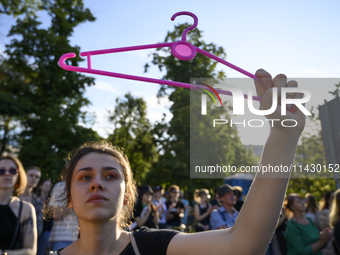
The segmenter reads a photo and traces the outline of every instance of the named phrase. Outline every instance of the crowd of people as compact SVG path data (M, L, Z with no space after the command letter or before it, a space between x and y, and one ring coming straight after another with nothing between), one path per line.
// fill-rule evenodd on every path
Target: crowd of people
M241 200L242 196L241 190L226 184L215 189L215 197L211 201L208 189L199 189L194 193L193 213L196 220L195 233L188 233L188 215L189 201L185 199L178 185L171 185L163 195L162 187L141 186L137 191L129 161L121 149L103 141L85 143L69 154L61 175L62 181L55 184L50 195L51 181L46 179L38 185L41 174L40 169L35 166L24 168L19 158L7 155L0 156L0 248L3 254L13 255L24 254L45 254L46 250L58 255L79 254L118 254L122 255L139 254L195 255L218 254L269 254L275 252L276 235L284 238L276 242L284 247L279 251L283 254L315 254L327 252L337 252L339 245L339 235L340 195L339 191L327 193L319 210L312 195L306 196L306 201L297 194L290 194L284 199L290 174L285 172L279 174L267 172L256 175L244 204ZM271 125L269 136L264 147L260 164L288 166L292 165L298 141L305 124L305 115L293 105L287 105L287 115L283 115L278 108L266 118L282 120L286 118L295 120L296 125L291 128L283 128L279 125ZM281 74L272 79L270 74L261 69L255 73L258 78L255 82L257 94L261 99L261 109L269 109L273 101L272 88L297 87L297 82L287 81L287 77ZM300 93L291 93L290 98L301 98ZM304 202L308 203L307 210Z
M191 203L185 199L182 190L176 185L172 185L165 190L162 186L153 186L145 185L138 187L138 194L131 219L132 223L128 227L129 231L140 229L144 226L151 229L172 229L184 232L200 232L219 229L226 229L233 226L243 205L242 187L225 184L214 189L214 196L212 200L209 189L204 188L195 190ZM311 193L307 193L304 198L295 193L291 193L285 198L280 217L275 232L266 252L269 255L301 254L334 255L339 254L340 242L340 190L326 192L319 204ZM16 187L20 200L24 201L23 206L31 204L35 210L37 241L37 255L43 255L50 250L56 251L69 245L78 239L79 233L77 217L61 198L65 195L66 182L59 182L52 188L52 182L48 178L40 181L41 171L39 167L35 166L27 167L24 171L18 159L8 155L1 158L1 162L19 164L20 184ZM17 207L17 199L11 196L7 204L1 206L1 217L6 217L8 224L2 225L0 233L15 231L16 221L13 217L12 209ZM21 246L18 235L13 240L7 239L0 239L1 248L9 249ZM8 171L0 168L0 175L14 175L15 166L11 166ZM21 229L27 228L33 218L26 217L27 224L22 224ZM24 236L34 232L32 228L23 232ZM43 218L43 209L47 212ZM26 181L26 187L22 187ZM192 219L188 221L188 216ZM12 235L3 235L9 237Z

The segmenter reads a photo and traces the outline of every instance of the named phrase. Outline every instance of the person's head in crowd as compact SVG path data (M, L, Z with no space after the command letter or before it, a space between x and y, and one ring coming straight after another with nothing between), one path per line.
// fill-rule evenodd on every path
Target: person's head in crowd
M25 169L27 177L27 185L26 189L31 189L35 188L38 184L41 176L41 169L39 167L35 166L30 166Z
M237 200L240 200L238 199L242 198L243 192L243 188L239 186L233 186L234 192L235 195Z
M323 197L320 202L320 210L329 209L330 209L331 206L334 198L334 191L333 190L325 192Z
M224 207L233 207L236 203L236 198L233 187L228 184L222 184L224 185L220 186L217 192L218 193L218 197L221 203Z
M184 192L181 190L179 190L179 199L184 199Z
M171 185L168 190L169 191L170 199L176 200L178 199L180 194L179 193L180 189L179 186L175 185Z
M315 198L311 193L307 193L305 196L305 202L306 212L310 212L315 214L318 210L318 208L317 203Z
M165 200L170 200L170 195L169 191L165 191L164 196Z
M154 192L153 191L149 185L144 185L140 187L139 188L139 194L137 202L137 206L141 206L146 205L152 200L152 196Z
M218 191L219 187L215 187L214 190L214 195L217 200L218 197Z
M14 196L18 196L22 195L25 190L27 183L27 179L26 174L21 162L20 161L17 157L9 155L10 154L7 154L0 156L0 181L1 189L11 191L12 195Z
M305 204L304 200L299 194L295 193L290 193L285 199L284 204L285 210L285 214L286 214L288 218L290 218L294 217L295 214L300 213L304 213L306 208L305 209Z
M152 188L154 193L153 192L153 197L156 201L160 201L160 200L162 197L162 190L163 190L161 186L156 186Z
M334 194L334 199L331 207L330 216L329 214L330 226L332 228L334 228L336 224L337 224L340 219L340 189L338 189Z
M210 196L209 191L209 190L202 188L204 189L196 189L194 192L194 201L199 204L202 203L209 203Z
M52 183L50 179L44 179L38 187L37 194L38 197L41 197L42 195L46 196L50 192L52 187Z
M128 159L121 149L104 140L100 142L88 142L71 152L68 156L62 175L66 185L66 197L68 206L73 209L78 218L80 226L82 222L93 221L100 221L104 222L108 221L115 226L115 228L122 229L127 227L134 208L136 196L136 187ZM100 203L100 207L94 207L90 205L94 203Z

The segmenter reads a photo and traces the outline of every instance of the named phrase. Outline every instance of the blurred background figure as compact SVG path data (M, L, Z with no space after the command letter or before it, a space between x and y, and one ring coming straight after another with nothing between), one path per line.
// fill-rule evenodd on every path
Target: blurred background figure
M149 228L158 228L159 218L159 214L158 210L156 206L152 204L152 197L153 191L149 185L144 185L139 188L139 194L137 200L137 202L135 208L134 217L135 221L137 224L137 228L142 228L140 227L145 226Z
M37 245L37 233L36 220L34 208L31 204L18 198L25 190L27 179L25 171L19 159L9 155L0 156L0 249L3 254L35 254Z
M238 215L238 211L233 207L236 203L236 196L235 196L233 187L227 184L223 184L218 190L217 192L218 194L218 198L221 204L221 205L218 209L214 209L211 213L210 220L210 225L212 230L229 228L233 226L235 222Z
M46 251L48 244L48 242L54 222L53 217L47 213L44 218L43 221L43 228L42 233L39 238L38 241L38 248L37 255L43 255L47 252ZM45 210L49 211L48 204L51 192L52 186L51 180L49 179L44 179L38 187L37 191L37 195L39 199L43 202L44 206L43 205L44 210Z
M319 210L318 207L315 197L310 193L307 193L305 196L305 202L306 212L305 216L308 217L313 220L314 223L316 221L315 217Z
M318 255L322 255L321 250L327 243L331 238L331 232L329 228L327 228L320 232L314 223L311 219L305 216L305 204L303 198L299 195L295 193L289 194L284 203L287 215L289 219L286 228L284 236L286 240L287 246L287 255L296 255L300 254L311 255L315 254Z
M38 198L36 194L33 193L33 189L36 188L40 180L41 175L41 171L39 167L35 166L30 166L25 169L27 178L27 184L26 188L24 192L20 197L22 199L27 202L31 203L34 207L36 212L37 224L38 236L38 240L43 230L43 202Z
M218 199L218 194L217 192L219 187L215 187L214 190L214 198L210 200L210 204L212 205L213 209L218 209L220 207L220 203Z
M330 220L330 226L333 230L333 244L335 252L336 255L340 255L340 189L339 189L335 192L334 197L334 199L331 208L329 220Z
M179 187L176 185L171 185L169 188L169 194L170 198L169 199L166 203L167 209L166 220L167 218L167 228L174 229L181 231L183 231L184 230L182 224L182 219L184 215L184 210L185 206L184 205L179 199Z
M316 215L316 221L315 219L316 224L320 231L326 228L326 227L330 227L329 223L329 219L330 209L331 208L334 197L334 191L332 190L325 192L325 193L321 201L320 202L320 210ZM334 255L334 248L331 239L327 244L322 250L322 254L325 255Z
M196 202L194 206L194 213L196 221L197 221L196 232L200 232L209 230L210 229L209 224L210 226L210 215L212 210L214 209L209 202L210 197L209 192L207 189L202 189L198 190L197 188L194 193L194 201Z
M54 221L49 240L51 247L52 251L56 251L65 247L69 245L73 242L78 239L79 230L78 227L78 221L77 217L71 209L67 205L65 189L66 191L66 182L60 182L55 184L52 192L50 200L48 204L53 214Z
M164 191L161 186L157 186L153 188L153 193L154 191L152 203L156 206L156 210L158 210L159 216L159 225L158 223L159 229L165 229L166 227L166 213L167 211L166 202L163 196L162 195L162 191Z
M181 201L184 205L184 211L183 215L184 213L182 220L182 225L183 223L186 227L187 229L187 223L188 213L189 205L189 201L184 198L184 194L182 190L180 190L179 193L179 201Z
M233 187L236 198L236 205L235 203L234 207L239 213L242 207L244 202L243 199L243 191L242 187L238 186L235 186Z
M321 201L320 202L320 210L316 215L315 220L319 230L321 230L329 226L329 218L330 208L332 204L334 197L334 191L326 191Z

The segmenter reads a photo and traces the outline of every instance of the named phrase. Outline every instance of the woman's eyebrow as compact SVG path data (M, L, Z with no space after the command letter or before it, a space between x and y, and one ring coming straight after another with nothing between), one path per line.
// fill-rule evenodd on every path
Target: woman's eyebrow
M110 166L105 166L107 167L104 167L101 169L106 171L107 170L115 170L119 171L116 167Z
M107 167L103 167L102 170L106 171L111 170L115 170L119 172L120 172L116 167L112 166L105 166ZM80 168L77 172L77 173L81 171L91 171L94 169L91 167L82 167L84 168Z
M86 171L90 171L94 168L90 167L82 167L84 168L80 168L77 172L77 173L83 170Z

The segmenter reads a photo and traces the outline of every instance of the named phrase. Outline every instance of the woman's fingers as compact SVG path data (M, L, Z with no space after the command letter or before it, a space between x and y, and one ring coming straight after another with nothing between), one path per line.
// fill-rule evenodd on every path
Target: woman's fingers
M286 87L287 83L287 79L286 75L282 74L277 75L274 79L273 82L274 87L280 88L285 87Z
M295 88L299 86L298 85L296 81L292 80L287 83L287 87ZM296 98L296 93L290 92L292 93L287 93L286 97L287 99L291 99ZM291 111L292 112L296 111L295 110L295 106L293 105L288 105L287 104L286 109Z
M260 69L256 71L255 75L259 78L261 82L259 82L255 80L255 83L257 94L259 97L263 97L263 96L269 88L273 87L273 84L272 77L269 73L262 69Z

